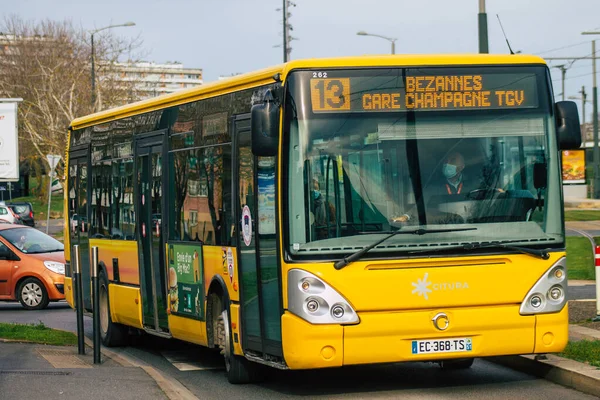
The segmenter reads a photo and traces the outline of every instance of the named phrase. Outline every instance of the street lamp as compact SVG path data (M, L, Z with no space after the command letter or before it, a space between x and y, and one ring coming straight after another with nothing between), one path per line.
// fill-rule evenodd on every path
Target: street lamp
M371 34L364 31L360 31L356 33L358 34L356 35L365 36L372 36L382 38L391 42L391 54L395 54L395 41L398 39L394 38L390 38L385 36L375 34Z
M95 101L96 97L95 90L95 75L94 56L95 58L94 49L94 34L98 33L98 32L112 28L118 27L122 27L135 26L135 22L126 22L126 23L107 26L89 32L91 35L91 93L92 111L96 110L95 109Z
M593 192L594 198L598 198L600 195L600 152L598 140L598 102L597 93L596 70L596 59L595 40L592 40L592 55L593 77L593 89L592 93L593 109L593 149L594 179ZM598 35L600 32L582 32L581 35Z

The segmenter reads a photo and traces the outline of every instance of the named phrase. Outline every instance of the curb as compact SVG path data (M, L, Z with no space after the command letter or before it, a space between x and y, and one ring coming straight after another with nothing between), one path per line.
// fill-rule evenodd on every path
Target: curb
M544 356L540 355L531 355L491 357L486 360L532 375L548 380L566 387L572 388L584 393L600 397L600 368L595 367L588 364L550 354ZM600 331L571 324L569 326L569 336L570 340L600 340Z
M161 373L153 367L142 361L132 356L126 355L120 352L113 351L101 346L101 353L116 362L125 367L135 367L143 369L157 384L160 388L170 400L198 400L198 398L182 384L176 379L168 379ZM85 337L85 344L93 349L93 341L87 337Z
M534 355L528 355L524 356L514 356L492 357L487 360L516 370L548 380L566 387L572 388L584 393L600 397L600 369L586 364L553 355L547 355L545 360L536 359Z

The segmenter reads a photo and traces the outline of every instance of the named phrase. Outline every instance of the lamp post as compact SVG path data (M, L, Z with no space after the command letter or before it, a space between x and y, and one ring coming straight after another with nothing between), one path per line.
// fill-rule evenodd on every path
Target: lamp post
M593 78L592 100L593 102L593 154L594 174L593 197L597 199L600 195L600 152L598 140L598 100L597 93L596 70L596 59L595 40L592 40L592 56ZM598 35L600 32L582 32L582 35Z
M90 30L91 40L91 97L92 111L95 111L95 102L96 98L95 89L95 62L94 57L95 59L94 48L94 35L99 32L105 30L112 28L119 27L124 27L133 26L136 24L133 22L126 22L126 23L107 26L91 31Z
M356 33L358 34L356 35L365 36L372 36L382 38L391 42L391 54L395 54L395 40L396 42L397 38L391 38L384 36L375 34L371 34L364 31L360 31Z
M488 42L488 38L487 15L485 9L485 0L479 0L478 28L479 44L479 53L485 53L485 54L489 53Z

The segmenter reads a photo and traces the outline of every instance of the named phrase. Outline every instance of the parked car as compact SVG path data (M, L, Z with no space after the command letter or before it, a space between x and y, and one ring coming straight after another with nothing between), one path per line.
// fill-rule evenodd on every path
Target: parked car
M36 310L46 308L50 301L64 300L64 278L65 268L64 245L50 236L36 229L20 225L1 223L0 228L0 300L7 301L19 301L25 309Z
M32 204L28 202L14 202L6 202L6 205L12 209L14 213L19 216L23 224L33 227L35 226L34 215Z
M22 224L21 218L8 206L4 203L0 203L0 220L8 222L12 224Z

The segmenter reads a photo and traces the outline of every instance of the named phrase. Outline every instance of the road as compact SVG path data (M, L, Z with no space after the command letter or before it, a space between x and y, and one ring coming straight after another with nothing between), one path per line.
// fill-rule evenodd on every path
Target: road
M178 341L162 339L149 336L133 337L133 345L118 350L148 363L162 372L165 376L177 379L200 398L230 398L259 399L308 397L335 398L355 398L452 399L508 399L515 398L538 399L590 399L594 397L482 360L477 360L469 371L444 371L431 363L412 363L351 367L339 369L308 371L272 371L266 382L256 385L230 385L225 378L221 357L215 352ZM41 311L26 311L17 303L0 303L0 322L35 323L40 321L53 328L76 331L75 313L63 302L51 304L48 309ZM194 368L173 362L184 353L189 363L199 362ZM86 333L91 336L91 319L85 317Z

